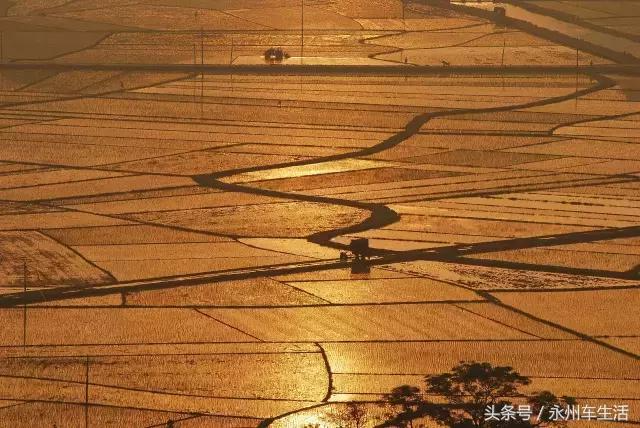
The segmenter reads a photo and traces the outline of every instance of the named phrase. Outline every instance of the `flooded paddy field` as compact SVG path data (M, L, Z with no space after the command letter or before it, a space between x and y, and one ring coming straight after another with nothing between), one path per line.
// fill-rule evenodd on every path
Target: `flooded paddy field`
M569 74L547 66L576 64L576 49L452 9L421 2L340 0L304 2L304 37L300 33L302 5L286 0L163 1L19 0L2 9L3 63L39 63L32 69L0 68L0 427L272 427L339 426L330 416L354 404L367 410L369 428L386 416L378 403L398 385L421 385L425 376L446 372L462 360L510 366L531 379L525 394L547 389L583 403L628 405L631 423L640 423L640 326L636 310L640 300L640 78L636 75L594 72L585 67ZM291 64L386 65L406 67L407 73L216 73L205 70L55 69L46 64L180 64L261 64L266 47L282 46L291 57L271 70ZM601 2L548 1L538 2L593 23L620 20L622 12ZM372 259L365 266L339 257L353 239L368 238ZM612 60L578 51L577 64L610 64ZM499 66L465 73L450 71L447 65ZM541 67L524 73L508 69L523 64ZM416 66L438 67L436 72L411 72Z
M609 31L613 30L628 36L640 36L637 15L640 10L640 6L634 2L626 3L613 1L599 1L597 0L585 2L571 1L538 1L533 0L525 2L525 6L530 5L544 8L549 10L558 16L565 17L571 17L575 20L586 22L592 25Z

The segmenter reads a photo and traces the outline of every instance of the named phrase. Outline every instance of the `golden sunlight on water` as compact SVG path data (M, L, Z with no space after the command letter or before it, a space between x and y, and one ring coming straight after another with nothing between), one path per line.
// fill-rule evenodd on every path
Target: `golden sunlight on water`
M638 44L639 0L584 1L533 0L517 3L522 17L543 16L539 22L570 37L499 19L489 12L435 0L216 0L14 0L0 6L0 427L23 428L248 428L371 428L377 426L470 426L470 410L484 412L472 391L478 385L491 389L490 402L569 405L573 396L579 405L610 409L619 422L640 423L640 289L640 88L635 60L618 52ZM585 31L592 45L570 38Z

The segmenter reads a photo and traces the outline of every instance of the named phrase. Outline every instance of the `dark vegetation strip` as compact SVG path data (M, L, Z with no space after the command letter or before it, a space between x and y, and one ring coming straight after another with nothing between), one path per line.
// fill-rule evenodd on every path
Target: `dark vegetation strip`
M577 67L572 65L497 66L493 65L485 66L480 65L466 66L416 66L378 65L372 66L344 65L225 65L207 64L203 65L181 64L61 64L42 62L18 63L10 63L0 64L0 69L26 70L79 71L124 71L202 73L226 75L232 74L273 75L297 75L314 76L321 75L340 76L346 74L357 76L384 75L399 76L443 75L452 73L461 74L492 74L497 75L510 74L536 74L545 73L574 74L578 72L629 74L635 75L640 74L640 67L634 63L635 59L623 57L619 64L607 64ZM584 45L582 51L598 51L598 47ZM622 55L613 51L601 56L606 57ZM564 35L569 41L568 45L574 45L575 40Z

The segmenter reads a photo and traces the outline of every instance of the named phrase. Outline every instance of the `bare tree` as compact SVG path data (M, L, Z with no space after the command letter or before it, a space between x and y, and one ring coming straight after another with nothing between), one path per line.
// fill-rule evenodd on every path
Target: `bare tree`
M327 421L341 428L364 428L369 418L368 412L365 406L359 403L349 402L344 407L335 410L326 416Z

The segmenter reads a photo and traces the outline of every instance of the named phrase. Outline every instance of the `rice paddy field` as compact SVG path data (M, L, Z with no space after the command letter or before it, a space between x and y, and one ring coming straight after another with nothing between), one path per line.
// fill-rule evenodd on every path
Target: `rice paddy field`
M333 426L326 417L352 402L369 410L368 428L384 415L377 404L394 386L419 384L425 376L445 372L462 360L509 365L533 380L526 393L548 389L589 405L629 405L629 425L640 424L640 76L630 73L565 72L561 67L576 64L576 49L457 9L422 1L304 0L304 37L300 3L287 0L73 0L20 0L0 3L1 63L33 67L0 69L0 427L278 427ZM407 73L302 73L210 72L187 65L262 65L264 49L279 45L291 55L282 65L398 66ZM633 35L636 1L525 1ZM339 258L352 239L368 238L373 255L365 267ZM578 64L611 65L613 60L580 50ZM131 65L183 65L186 68L132 69ZM446 65L488 67L461 73ZM603 422L570 426L627 426ZM436 67L438 72L411 72Z
M547 9L557 15L564 17L570 17L576 20L580 20L609 31L613 30L617 32L622 33L631 38L637 38L640 36L637 17L640 7L636 2L617 2L593 0L594 1L564 1L546 0L540 1L532 0L524 3Z

